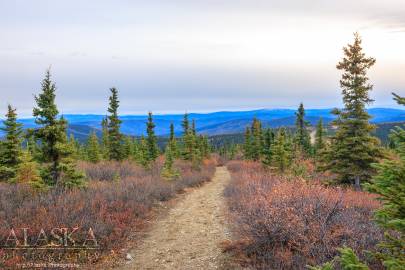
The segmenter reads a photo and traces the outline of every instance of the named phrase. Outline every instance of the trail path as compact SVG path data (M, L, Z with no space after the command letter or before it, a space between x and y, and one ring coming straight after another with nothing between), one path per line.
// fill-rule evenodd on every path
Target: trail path
M225 167L218 167L212 180L201 187L193 190L189 193L170 210L168 214L156 223L148 233L144 241L130 253L133 258L127 265L119 268L120 270L173 269L202 269L206 270L215 269L235 269L235 265L231 266L226 254L223 254L219 246L222 241L226 240L229 234L226 229L223 213L225 205L223 195L223 191L225 184L229 181L230 177L229 173Z

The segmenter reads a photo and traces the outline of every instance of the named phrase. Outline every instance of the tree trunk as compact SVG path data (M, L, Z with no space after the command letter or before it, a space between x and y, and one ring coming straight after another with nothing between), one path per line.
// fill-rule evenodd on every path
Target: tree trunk
M355 176L355 190L359 191L361 190L360 181L360 176L356 175L358 176Z

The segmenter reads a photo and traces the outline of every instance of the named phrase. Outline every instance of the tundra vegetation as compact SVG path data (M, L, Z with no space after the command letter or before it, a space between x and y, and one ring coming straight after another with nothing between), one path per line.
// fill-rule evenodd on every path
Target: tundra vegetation
M405 131L403 127L397 127L391 131L390 142L385 146L373 135L374 127L366 110L367 105L371 104L370 92L373 87L366 74L377 61L363 53L361 37L355 33L353 43L344 47L342 60L336 66L342 73L340 83L344 108L333 110L337 118L328 126L321 120L312 128L307 120L304 104L298 104L295 127L265 128L257 117L245 129L243 144L231 143L214 150L209 137L198 134L195 121L185 112L180 136L176 136L173 123L164 145L159 145L152 112L148 113L144 136L132 137L122 133L119 112L119 91L111 87L107 114L100 124L102 130L91 132L84 143L67 134L67 121L59 113L56 103L56 86L48 69L41 85L41 91L35 98L33 113L38 127L25 130L17 120L17 110L9 104L2 129L6 133L0 144L0 239L10 239L10 228L24 228L28 225L31 230L26 237L23 230L15 230L16 238L34 240L41 230L49 231L62 225L68 228L81 227L83 233L77 235L78 242L86 240L90 227L98 239L98 244L106 250L119 251L134 231L143 228L156 203L168 200L187 187L200 185L210 180L218 164L225 164L231 173L231 180L224 192L226 199L226 214L233 239L223 245L226 251L232 252L236 261L242 265L255 269L310 269L319 270L342 269L405 269ZM405 98L393 93L398 104L405 105ZM16 263L15 259L4 263L4 267Z

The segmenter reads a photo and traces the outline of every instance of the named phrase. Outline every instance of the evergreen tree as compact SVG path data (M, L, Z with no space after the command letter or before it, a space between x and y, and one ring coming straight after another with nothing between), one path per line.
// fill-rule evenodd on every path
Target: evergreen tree
M184 117L182 123L183 130L183 134L188 134L189 130L189 124L188 115L187 111L184 115Z
M3 122L4 127L0 128L0 129L6 133L5 141L1 142L0 169L0 180L4 180L10 182L14 182L18 167L21 164L22 152L21 146L22 140L21 133L22 135L22 124L17 122L17 116L16 109L12 108L11 105L8 105L8 111L6 115L6 119Z
M361 43L361 39L356 32L354 43L344 48L344 57L342 61L338 63L337 68L344 71L340 83L342 90L344 106L344 110L333 110L338 117L333 123L337 128L336 134L331 139L331 145L329 150L324 159L323 169L331 171L336 174L340 183L354 183L356 188L360 188L360 182L369 180L374 171L371 165L381 156L378 139L369 134L375 127L369 123L370 117L365 108L366 105L372 102L369 96L369 91L372 90L372 85L368 83L367 70L375 64L375 59L366 57L362 50Z
M48 70L42 84L42 93L35 97L37 105L33 110L33 114L36 124L40 126L35 132L35 136L41 142L40 155L40 160L44 163L41 169L41 177L46 184L52 186L62 186L66 187L79 186L84 186L83 180L84 176L75 170L74 162L71 157L73 152L67 141L66 131L67 121L62 117L58 119L58 110L55 101L55 96L56 86L51 80L50 70Z
M249 127L246 127L244 138L245 139L243 147L244 157L244 158L248 160L252 159L252 144L251 131Z
M125 136L123 144L122 148L123 146L122 152L123 158L127 159L131 159L134 155L134 144L132 138L129 136Z
M118 92L116 88L110 88L111 94L109 98L109 104L108 113L109 111L108 120L108 142L109 148L108 146L109 158L111 160L118 160L118 161L123 159L122 152L122 135L120 132L120 126L122 122L119 118L118 115L119 102L118 97Z
M40 191L44 191L48 189L48 187L45 182L41 179L39 170L39 166L38 164L33 158L30 151L28 150L24 150L26 151L23 151L21 162L18 167L17 172L15 179L17 183L23 183L28 184L35 189Z
M169 143L171 148L171 152L173 153L174 158L178 158L179 156L179 152L176 137L175 138L174 126L172 122L170 125L170 130Z
M326 143L325 140L325 130L323 124L322 118L320 118L317 124L315 136L315 149L316 153L318 153L324 149Z
M87 158L90 162L95 163L101 161L101 156L102 156L99 143L98 138L95 131L93 131L90 135L87 142Z
M196 136L196 126L195 119L193 119L192 122L191 133L192 131L193 136Z
M157 143L157 139L154 131L155 125L153 121L152 114L151 112L148 113L147 132L147 141L148 157L148 161L155 161L156 159L159 155L159 149Z
M26 148L30 153L31 156L33 160L38 160L39 150L38 144L35 137L35 133L34 129L27 129L26 132L25 136L26 144Z
M273 149L273 161L274 165L278 168L280 172L285 172L289 164L289 151L287 143L287 138L286 132L284 128L280 128L276 135L274 144Z
M200 135L198 140L199 142L199 147L202 159L203 158L209 158L210 154L210 147L209 142L207 136Z
M307 121L305 121L305 110L302 102L300 105L297 112L295 113L296 117L296 129L295 142L298 148L305 153L309 155L311 148L310 136L308 130L308 125L309 125Z
M376 166L378 173L367 187L371 191L378 194L379 198L382 202L382 207L376 211L376 222L386 231L385 236L385 240L381 244L382 248L387 252L378 253L377 256L384 262L384 266L388 269L400 269L405 266L405 176L405 129L398 127L391 134L392 139L396 142L397 147L395 150L397 157L393 159L386 160ZM398 103L401 104L401 99L396 95Z
M101 150L103 159L109 159L110 155L109 152L109 148L108 129L108 117L106 116L107 117L103 118L101 123L102 129L102 141Z
M182 149L182 156L184 160L188 160L191 161L195 159L196 158L195 147L195 137L191 128L190 127L188 118L188 114L186 113L183 120L182 125L183 129L183 133L182 144L183 142Z
M178 177L179 176L179 172L174 167L174 161L175 159L173 151L172 153L172 148L170 144L169 143L166 147L165 152L165 160L162 171L162 177L171 180Z
M261 121L254 117L251 129L252 140L251 141L251 159L255 161L256 161L260 160L263 149L262 141L263 142L262 134Z
M137 161L140 164L145 167L147 167L149 163L149 154L147 141L143 135L142 135L140 140L139 153L139 157Z
M263 152L264 158L262 161L263 164L267 166L270 166L272 161L273 150L272 149L274 141L274 136L275 136L271 129L267 128L264 134L264 139Z
M81 148L79 143L75 138L73 133L71 133L69 137L68 142L69 146L72 151L72 158L76 159L80 159L81 154L80 152Z

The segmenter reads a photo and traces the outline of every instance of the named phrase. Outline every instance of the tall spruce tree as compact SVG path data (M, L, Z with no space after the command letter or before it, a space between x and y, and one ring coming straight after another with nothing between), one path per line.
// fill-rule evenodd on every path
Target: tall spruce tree
M308 127L309 123L305 120L305 111L303 103L300 103L298 110L295 114L296 116L296 126L295 141L296 145L299 149L300 150L307 154L309 154L311 149L310 134L309 136Z
M328 152L325 156L323 168L331 171L338 175L338 183L354 183L356 188L360 188L361 181L368 181L373 174L374 170L371 165L381 156L378 139L369 134L376 128L369 123L370 116L364 107L374 101L368 96L373 87L368 81L367 70L375 64L375 59L370 57L366 57L361 46L362 41L360 37L356 32L353 43L344 48L344 58L337 64L337 69L343 70L343 74L340 83L342 90L344 106L342 110L335 109L333 112L338 118L332 123L337 129L336 133L331 139L331 146Z
M119 118L118 115L119 102L118 97L118 93L117 89L113 87L114 88L110 88L111 94L109 98L108 119L108 145L109 159L112 160L118 160L118 161L123 159L122 150L122 135L120 132L120 126L122 122Z
M367 190L379 194L378 198L382 203L382 207L375 212L375 219L380 227L385 230L385 238L379 245L379 251L373 254L384 265L385 269L392 270L400 270L404 269L405 263L405 169L405 129L398 127L391 134L392 139L397 142L397 147L395 150L397 156L390 159L384 159L381 163L373 165L377 168L377 173L370 183L365 183ZM335 261L339 261L340 267L335 269L346 269L369 270L368 266L361 262L351 248L339 248L341 254L330 262L314 267L308 267L312 270L331 270L335 268ZM394 99L400 104L405 105L405 99L394 94Z
M35 132L35 136L40 142L40 160L43 164L40 173L43 180L47 185L63 187L84 186L84 175L76 171L74 162L71 158L74 150L69 147L66 134L67 122L63 117L58 118L58 110L55 101L55 96L56 86L51 80L50 70L48 70L42 84L42 92L35 98L37 105L33 110L33 114L36 123L39 127Z
M22 140L21 133L22 135L22 124L17 122L17 116L16 109L12 108L12 106L8 104L8 111L6 115L6 119L3 122L4 127L0 128L0 129L6 133L5 140L1 142L0 154L0 180L11 182L14 182L17 172L17 170L20 165L22 161L22 150L21 146Z
M148 161L155 161L158 156L159 156L159 152L160 152L157 144L157 140L154 129L155 127L153 120L152 111L148 113L147 130L147 139L146 137L147 142L148 156Z

